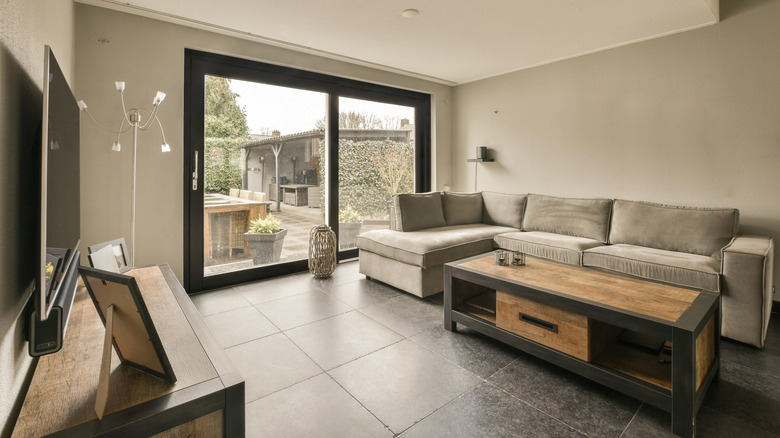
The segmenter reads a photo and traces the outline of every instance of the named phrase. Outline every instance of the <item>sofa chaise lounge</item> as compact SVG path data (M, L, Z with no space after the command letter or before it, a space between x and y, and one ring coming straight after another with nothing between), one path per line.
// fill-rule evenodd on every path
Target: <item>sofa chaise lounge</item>
M772 305L774 241L772 237L738 235L739 215L738 209L694 208L627 200L594 198L584 199L488 192L468 193L433 192L420 194L399 194L394 197L390 229L369 231L358 236L359 268L362 274L421 297L443 291L443 265L448 262L500 248L521 251L530 255L573 265L592 267L676 285L720 293L722 298L722 336L763 348Z

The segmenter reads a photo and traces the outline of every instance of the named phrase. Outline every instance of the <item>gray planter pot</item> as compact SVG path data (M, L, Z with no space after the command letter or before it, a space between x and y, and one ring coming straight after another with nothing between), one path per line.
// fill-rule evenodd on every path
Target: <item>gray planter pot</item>
M356 241L357 237L360 232L362 225L362 220L361 222L349 223L339 223L339 249L348 249L356 247Z
M282 229L278 232L273 234L268 234L260 233L256 234L250 233L245 233L244 238L248 243L253 261L254 265L258 265L279 262L283 245L283 240L287 233L287 229Z

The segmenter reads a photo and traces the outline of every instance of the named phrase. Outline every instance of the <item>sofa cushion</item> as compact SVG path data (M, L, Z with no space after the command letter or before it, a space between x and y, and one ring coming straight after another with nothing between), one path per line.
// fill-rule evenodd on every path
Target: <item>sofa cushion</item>
M498 193L494 192L482 191L483 207L482 222L486 224L511 227L520 230L522 227L523 216L526 204L527 195Z
M720 258L720 251L736 236L738 225L738 209L721 209L682 207L635 201L616 200L614 204L611 230L609 242L613 244L627 244Z
M593 239L606 243L608 238L610 215L612 207L612 200L599 198L560 198L533 194L529 194L523 220L523 231L539 231Z
M399 231L414 231L428 228L441 227L446 225L443 213L441 192L430 192L428 193L420 193L398 194L393 196L396 215L396 226Z
M505 249L523 252L527 254L572 265L580 265L582 250L605 245L601 242L593 239L557 234L542 232L510 232L495 236L494 239L498 247Z
M409 232L402 232L386 229L369 231L358 236L357 245L361 251L369 251L408 264L426 268L493 250L493 236L499 234L514 230L510 228L480 224L470 224L435 228Z
M639 277L646 279L660 281L676 285L712 291L720 291L719 273L721 265L719 261L711 257L681 252L663 250L631 245L619 244L588 249L583 254L583 265L605 269Z
M481 193L465 193L443 192L442 199L443 212L446 225L478 224L482 223L482 218L483 202Z

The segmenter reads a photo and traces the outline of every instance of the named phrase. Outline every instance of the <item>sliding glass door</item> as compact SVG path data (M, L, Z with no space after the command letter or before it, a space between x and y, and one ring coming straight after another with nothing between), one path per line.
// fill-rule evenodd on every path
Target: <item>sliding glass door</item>
M367 230L389 226L388 206L393 193L430 190L430 95L426 95L250 61L188 50L185 57L185 225L185 287L189 293L307 269L309 231L318 224L329 224L337 235L340 259L357 256L356 235Z
M339 97L339 159L338 163L339 197L338 205L339 249L343 251L356 247L356 239L360 232L389 227L389 209L393 193L414 192L415 107L390 104L361 99Z
M320 171L321 153L324 149L325 131L322 126L327 108L327 94L293 88L207 75L205 79L206 98L204 124L204 258L203 277L307 259L309 231L314 226L325 222L319 194L320 184L324 179ZM252 236L253 231L274 231Z

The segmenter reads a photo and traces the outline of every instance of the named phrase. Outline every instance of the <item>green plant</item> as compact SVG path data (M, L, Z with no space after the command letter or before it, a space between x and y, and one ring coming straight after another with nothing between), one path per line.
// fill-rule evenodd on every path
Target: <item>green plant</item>
M388 206L394 193L408 193L414 191L414 144L382 140L356 140L340 139L339 144L339 203L350 206L363 218L380 219L388 217ZM326 188L322 177L321 182L321 200L327 199ZM326 175L325 160L320 160L320 175ZM320 142L319 155L324 158L326 142Z
M250 226L248 232L254 234L271 234L276 233L280 230L281 226L281 221L270 213L264 218L259 218L250 222Z
M240 146L252 140L249 134L245 109L237 103L238 94L230 90L230 80L220 77L206 76L206 93L204 121L204 151L205 189L206 193L218 193L227 194L231 188L242 188L241 153Z
M339 223L353 223L360 222L361 218L357 211L349 205L339 211Z
M227 194L231 188L242 188L242 178L240 166L241 152L239 146L246 143L251 140L249 137L235 138L222 138L208 137L204 139L205 155L204 165L205 173L205 189L206 193L218 193Z

